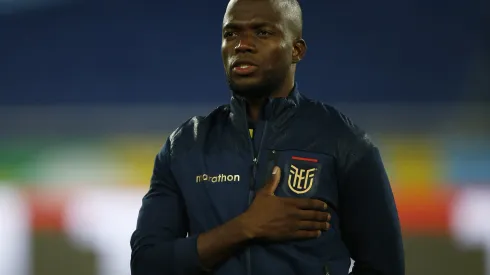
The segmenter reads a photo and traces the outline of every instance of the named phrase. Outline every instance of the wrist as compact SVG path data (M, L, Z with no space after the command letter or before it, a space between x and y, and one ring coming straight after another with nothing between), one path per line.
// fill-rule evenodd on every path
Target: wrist
M246 213L243 214L237 217L236 221L238 229L245 240L249 241L257 238L258 237L256 231L253 226L253 223L249 218Z

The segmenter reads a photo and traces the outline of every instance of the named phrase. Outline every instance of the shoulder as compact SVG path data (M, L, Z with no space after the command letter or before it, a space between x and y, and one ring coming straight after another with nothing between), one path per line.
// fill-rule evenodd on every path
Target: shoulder
M327 103L306 98L304 100L305 110L309 113L308 117L314 117L317 125L326 133L334 138L336 144L335 146L336 154L339 159L341 165L346 169L358 160L368 151L375 147L371 139L366 131L354 122L351 118L335 107Z
M327 103L303 97L302 102L302 108L304 115L310 118L314 118L316 124L320 123L322 128L326 128L338 138L344 140L355 143L363 143L367 145L372 144L372 143L365 130L358 125L349 117L335 107Z
M168 150L171 156L187 151L190 149L204 137L209 130L219 122L227 120L229 117L229 105L221 105L205 116L194 116L185 121L170 134L167 141Z
M367 132L357 124L348 116L336 108L332 106L325 103L321 103L325 111L325 115L330 125L334 127L338 132L339 138L344 140L348 142L355 143L363 144L366 146L373 146L372 142Z

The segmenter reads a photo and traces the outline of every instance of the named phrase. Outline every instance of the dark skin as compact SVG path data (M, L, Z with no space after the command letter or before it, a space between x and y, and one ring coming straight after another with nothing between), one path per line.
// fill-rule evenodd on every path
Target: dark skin
M296 65L305 54L306 45L302 39L295 37L284 14L273 1L243 0L230 2L224 18L223 29L222 55L230 86L236 95L245 98L248 104L248 114L253 118L257 118L264 100L269 97L286 97L294 86L294 77ZM244 213L222 225L198 236L197 248L201 264L205 270L211 270L253 240L276 242L292 240L315 238L329 228L330 214L326 211L327 205L320 200L276 197L274 193L279 183L281 172L279 167L275 167L272 177L257 194L249 209ZM233 65L235 61L253 63L253 68L249 66L239 73L233 71Z
M257 118L264 100L268 97L287 97L294 85L295 79L296 64L303 58L306 52L306 43L301 37L301 33L295 33L290 26L291 23L281 8L272 1L243 0L241 1L234 1L229 5L223 21L222 56L224 67L231 90L237 95L244 97L249 104L249 116L253 119ZM240 75L233 72L233 63L241 61L255 64L257 68L252 74Z

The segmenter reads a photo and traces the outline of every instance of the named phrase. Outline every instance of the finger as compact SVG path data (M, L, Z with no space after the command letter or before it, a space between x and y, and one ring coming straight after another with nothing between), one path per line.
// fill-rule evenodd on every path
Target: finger
M274 195L275 191L277 188L278 187L281 176L281 171L279 167L277 166L276 165L273 169L271 178L270 178L268 182L264 187L264 191L271 195Z
M321 230L325 231L329 229L330 225L328 222L309 221L302 221L298 223L298 230Z
M297 208L305 210L325 210L329 207L328 206L325 202L315 199L292 198L291 198L287 198L289 202L290 202L296 206Z
M302 220L311 221L330 221L331 219L331 214L327 212L322 211L308 210L299 210L297 213L298 218Z
M317 238L321 236L321 230L298 230L292 235L296 238L300 239L304 239Z

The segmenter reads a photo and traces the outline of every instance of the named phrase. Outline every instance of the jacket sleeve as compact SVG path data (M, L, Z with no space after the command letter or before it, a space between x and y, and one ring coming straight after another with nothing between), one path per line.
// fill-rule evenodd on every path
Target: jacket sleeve
M404 255L400 225L397 211L389 180L385 171L378 148L371 146L358 160L350 166L341 184L339 196L339 209L340 225L343 239L355 263L351 275L405 275Z
M184 202L170 168L170 143L168 140L155 159L154 168L149 190L143 198L137 221L136 229L131 237L130 243L132 251L130 263L132 275L183 275L200 274L197 247L197 236L186 237L188 232L188 224Z

